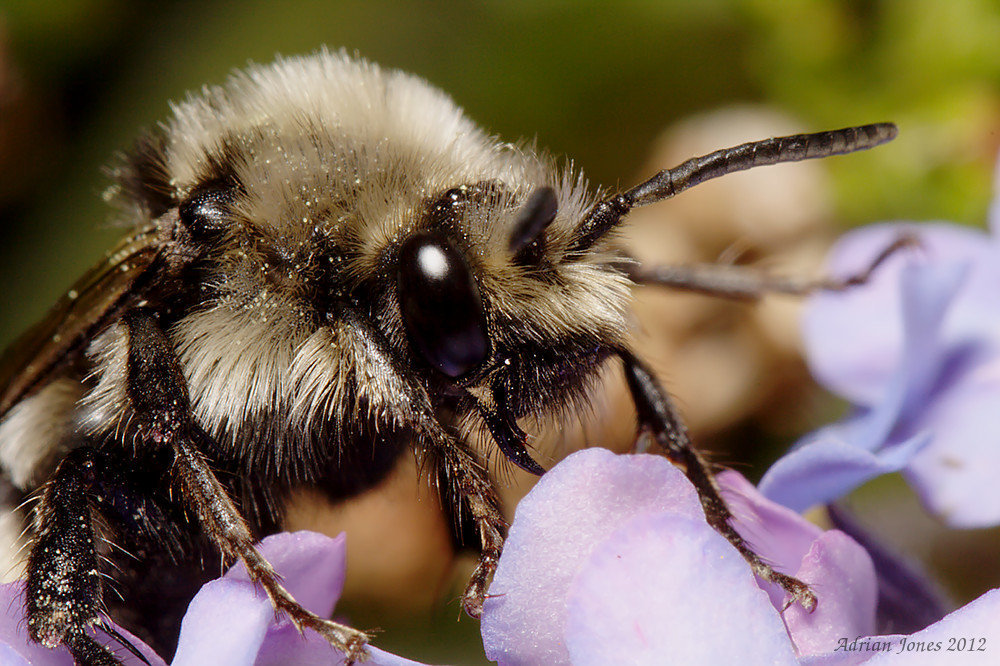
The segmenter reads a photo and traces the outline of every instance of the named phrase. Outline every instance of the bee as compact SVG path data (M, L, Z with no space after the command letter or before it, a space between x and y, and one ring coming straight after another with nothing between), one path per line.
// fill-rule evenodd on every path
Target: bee
M204 560L241 560L275 606L301 629L316 630L351 659L363 658L368 635L306 611L289 595L254 543L280 527L284 499L297 488L317 488L335 500L352 497L380 482L408 449L447 486L441 490L477 529L482 552L461 603L477 618L503 545L505 524L491 476L461 434L483 428L508 462L540 476L518 418L554 419L583 407L603 365L619 360L642 428L687 475L699 492L708 521L738 549L758 575L783 587L792 602L812 609L817 598L804 583L773 570L739 537L705 459L696 451L666 391L627 344L630 293L637 281L734 297L844 286L783 281L706 266L678 269L636 266L614 246L614 233L632 209L669 198L707 179L758 166L848 153L884 143L897 133L888 123L758 141L694 158L621 193L593 194L582 176L531 150L487 136L447 96L417 77L325 50L248 69L174 106L170 120L143 136L115 166L111 198L124 210L132 232L60 300L44 319L10 347L0 361L0 461L11 501L34 495L26 585L26 623L31 639L47 646L65 645L80 664L119 663L87 630L106 626L105 609L160 650L172 650L184 606L208 575ZM119 604L104 596L101 576L113 573L125 599ZM116 572L103 571L111 542L127 553Z

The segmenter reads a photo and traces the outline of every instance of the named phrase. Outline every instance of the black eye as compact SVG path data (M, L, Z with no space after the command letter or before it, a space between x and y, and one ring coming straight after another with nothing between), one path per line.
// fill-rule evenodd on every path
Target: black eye
M398 290L403 317L411 341L429 363L448 376L455 378L467 373L485 360L488 350L485 316L481 299L469 267L463 255L441 235L433 232L424 232L412 236L403 243L398 258Z
M201 239L214 237L221 233L227 226L229 219L229 206L234 198L231 189L217 189L213 188L197 192L187 199L178 209L179 219L195 238Z

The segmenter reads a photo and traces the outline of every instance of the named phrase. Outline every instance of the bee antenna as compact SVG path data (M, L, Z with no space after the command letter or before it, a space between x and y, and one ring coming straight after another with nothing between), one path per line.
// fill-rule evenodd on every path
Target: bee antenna
M509 249L511 253L516 254L531 244L554 220L558 209L558 203L555 191L552 187L544 186L534 190L520 209L517 220L509 239Z
M760 166L840 155L871 148L891 140L897 135L897 126L892 123L879 123L809 134L800 134L746 143L691 159L671 169L663 170L645 182L623 193L607 198L594 206L575 232L576 239L570 249L571 253L585 251L612 229L634 208L667 199L702 182L728 174Z

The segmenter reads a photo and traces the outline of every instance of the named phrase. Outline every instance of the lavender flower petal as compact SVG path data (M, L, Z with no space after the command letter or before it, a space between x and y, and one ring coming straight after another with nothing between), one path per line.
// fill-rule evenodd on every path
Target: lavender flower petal
M702 521L666 514L646 514L629 521L593 551L574 580L567 597L566 644L574 666L595 666L614 663L647 664L680 663L734 664L739 663L796 664L795 655L779 614L759 587L744 560L728 542Z
M830 272L841 277L857 272L902 233L917 236L920 248L893 257L881 267L867 284L839 293L822 293L811 299L804 319L807 353L813 373L820 381L861 407L858 413L841 430L841 442L878 455L926 433L928 445L914 456L901 470L930 509L955 527L984 527L1000 523L1000 489L987 472L1000 466L1000 423L992 416L1000 394L1000 299L996 298L1000 272L1000 164L996 173L998 196L991 207L990 226L995 235L947 224L903 224L874 226L847 234L831 255ZM791 455L764 478L767 494L798 507L833 499L881 471L873 459L861 470L843 448L829 445L829 437L810 437L802 447L827 446L813 458ZM847 474L837 465L841 479L830 480L815 463L839 457L855 471ZM955 283L947 274L959 269L965 274Z
M958 385L938 395L919 417L919 424L934 434L931 444L915 458L904 474L926 504L950 525L965 528L986 527L1000 523L1000 487L997 483L997 472L1000 468L1000 421L997 411L1000 400L1000 355L992 361L980 364L976 370L966 375Z
M831 275L843 277L858 273L881 251L902 235L909 234L919 238L920 248L898 253L883 264L865 285L837 293L820 293L809 300L803 320L807 359L814 376L823 384L858 405L871 407L883 399L902 359L905 335L914 324L903 319L904 288L913 275L945 265L966 265L969 272L960 292L952 293L943 338L949 345L970 339L987 330L1000 319L1000 305L992 298L1000 271L995 260L995 247L982 232L943 224L924 225L882 224L864 228L845 235L834 249L827 268ZM933 278L926 282L933 292L935 286ZM939 355L934 354L924 359L934 362Z
M206 584L192 602L182 624L180 640L173 666L216 664L223 666L276 666L284 664L319 665L343 664L344 657L315 632L299 633L286 617L277 617L267 596L250 580L244 565L240 563L231 568L224 577ZM323 617L329 617L341 593L346 566L346 535L333 539L310 531L274 535L263 540L258 548L281 576L285 587L304 607ZM369 648L370 658L364 663L376 666L420 666L416 663L373 648Z
M874 565L865 549L844 533L833 531L824 532L797 513L764 497L743 477L734 471L725 471L717 477L725 498L735 517L734 526L764 560L772 563L782 572L793 575L811 586L821 601L811 614L794 604L783 611L783 617L798 653L804 655L822 652L830 648L832 636L867 634L875 632L876 592L877 587ZM786 593L776 585L758 579L758 584L767 591L775 609L783 609Z
M317 634L310 631L300 634L291 623L286 620L269 629L266 639L252 664L256 666L286 666L290 664L297 666L340 666L345 663L342 656L332 651L328 642ZM363 663L367 666L424 666L417 662L385 652L373 646L368 646L368 657Z
M9 644L0 644L0 663L9 666L32 666L32 663L19 653ZM68 663L72 664L72 660Z
M815 612L808 613L799 606L791 606L784 612L784 620L800 655L821 654L835 649L839 638L846 635L861 635L874 633L877 596L877 587L874 565L865 550L844 533L835 530L824 533L812 545L795 576L809 584L820 600Z
M845 636L845 644L841 649L801 660L803 666L854 666L860 664L875 666L937 666L941 664L996 664L995 640L1000 634L1000 589L994 589L925 629L909 635L859 636Z
M807 521L796 512L763 496L755 487L740 474L731 470L725 470L718 474L716 479L721 489L722 495L734 516L734 525L742 536L753 546L758 554L768 561L786 563L796 568L809 551L814 541L823 533L820 528Z
M988 226L992 233L992 238L996 239L1000 237L1000 160L999 158L993 174L993 191L997 194L991 203L988 213Z
M813 376L825 386L858 405L873 406L881 399L898 364L902 349L903 329L898 291L899 272L907 258L898 253L886 261L864 286L841 293L819 293L807 302L802 322L807 361ZM827 272L833 277L842 278L859 272L869 265L882 248L888 247L905 230L894 225L873 225L844 236L839 240L828 260Z
M878 654L866 663L875 666L890 665L911 666L936 666L948 660L963 664L996 664L996 642L1000 634L1000 589L993 589L972 602L950 614L940 621L907 637L903 647L891 652ZM914 648L921 643L941 646L934 651L918 651L905 647L909 644ZM948 648L957 646L957 639L964 639L965 650L948 652ZM901 637L894 637L894 646L899 646Z
M628 519L641 514L664 513L703 520L702 509L695 492L682 473L663 459L651 456L617 456L605 449L590 449L573 454L547 473L519 505L483 611L482 630L487 657L502 664L566 664L569 658L563 635L566 593L577 570L589 553Z
M784 593L772 585L761 586L733 547L708 526L693 489L681 474L661 458L650 456L616 456L605 451L592 450L574 454L551 470L519 506L483 615L483 634L488 656L502 664L662 663L665 658L683 662L688 654L721 655L728 649L754 655L750 662L794 663L793 646L800 642L812 649L822 649L836 631L874 632L874 569L865 551L842 533L824 533L785 508L766 500L743 478L732 472L718 478L736 517L733 525L779 570L801 576L824 595L816 613L796 619L796 633L791 641L780 623ZM716 638L707 644L697 639L709 629Z
M333 538L307 530L270 536L264 539L259 546L261 552L280 572L285 589L293 596L300 605L321 617L329 617L333 612L345 580L346 564L346 533ZM243 561L239 561L225 573L225 579L251 582Z
M178 646L172 666L196 666L209 663L221 666L248 666L254 663L275 614L266 595L249 582L222 578L205 584L192 601L183 620Z
M266 594L250 581L245 566L240 562L231 568L224 577L206 584L192 601L183 621L174 666L184 666L208 663L237 666L253 664L276 619L274 611ZM346 537L342 535L334 539L310 532L274 535L263 540L258 548L283 577L283 584L306 608L324 616L331 614L340 592L346 564ZM328 661L339 655L327 644L326 649Z
M909 464L923 447L930 445L933 434L915 426L912 414L918 414L944 364L938 353L945 316L968 273L968 265L958 261L943 261L929 266L903 265L898 271L904 337L893 375L884 378L882 393L874 407L841 423L823 429L807 437L765 474L759 487L767 496L798 510L837 499L862 483L887 472L896 471ZM822 335L827 346L836 346L836 331L828 331ZM849 324L863 325L853 319L839 328L850 328Z
M49 649L31 641L27 635L24 612L23 582L18 581L0 585L0 609L3 613L0 623L0 643L7 652L16 654L28 663L49 666L73 666L73 659L66 648Z
M857 421L849 421L821 429L772 465L761 479L758 490L767 497L796 511L804 511L813 506L838 499L851 490L876 477L903 469L931 440L931 433L923 432L893 447L873 453L854 444L865 436L851 437L852 433L862 429L855 426L867 424Z
M230 569L226 575L205 585L193 599L184 618L173 666L212 664L220 666L264 666L289 664L327 666L344 663L344 657L315 632L299 633L287 618L277 617L267 596L250 580L244 565L240 563ZM325 618L332 613L343 584L346 562L346 538L343 534L335 539L309 532L275 534L262 542L258 548L281 576L286 589L306 608ZM72 666L73 660L65 648L50 650L29 641L24 630L22 582L0 586L0 608L7 612L0 618L0 664L30 664L34 666ZM421 666L416 662L392 655L376 648L369 648L368 664L375 666ZM119 626L112 626L139 649L153 666L166 666L165 662L147 646ZM142 663L102 633L96 632L96 638L114 650L127 666Z

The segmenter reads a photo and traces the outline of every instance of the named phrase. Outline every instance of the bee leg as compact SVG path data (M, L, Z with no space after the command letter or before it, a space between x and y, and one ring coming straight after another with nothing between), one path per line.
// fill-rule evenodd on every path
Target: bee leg
M140 432L145 438L172 447L175 454L174 467L179 483L183 502L198 518L202 528L226 558L243 560L251 579L265 591L276 611L284 612L300 631L307 628L317 632L336 648L344 652L349 663L364 658L368 635L348 626L321 618L300 606L282 585L276 572L255 547L252 532L225 488L218 480L201 450L216 448L211 439L194 420L185 381L175 354L154 316L145 309L129 310L122 318L129 332L129 347L126 390L134 411Z
M462 597L462 607L469 616L476 618L481 617L489 581L496 569L503 546L507 527L496 490L486 470L463 444L452 440L436 449L446 479L452 486L452 496L464 500L478 528L482 547L479 560Z
M28 633L33 640L51 648L63 644L69 649L77 663L89 666L113 666L121 663L111 652L86 633L87 627L103 624L98 612L103 608L101 581L89 499L96 485L94 449L84 446L73 450L61 461L53 477L44 487L41 498L35 509L35 539L28 561L25 593Z
M250 578L264 589L275 609L286 614L300 631L307 628L317 632L335 647L346 654L350 663L364 657L367 635L348 626L321 618L300 606L281 584L278 576L270 564L256 549L249 527L224 488L213 473L203 455L188 441L179 439L174 442L176 454L176 468L185 501L194 510L203 528L227 558L240 558L246 565Z
M758 300L768 294L780 294L803 296L819 291L843 291L867 282L880 265L899 250L916 246L918 242L914 236L905 235L898 238L881 252L866 268L853 275L840 279L830 278L806 279L770 274L757 268L735 265L709 264L666 265L649 267L632 263L622 266L630 279L637 284L654 285L736 300Z
M685 427L666 393L648 368L628 350L621 350L617 352L623 361L627 382L637 410L640 428L649 431L673 463L682 469L697 491L709 524L735 547L750 565L754 573L761 578L779 585L789 596L788 604L799 603L806 611L814 609L817 602L816 596L806 584L790 576L777 572L757 555L731 524L732 514L721 495L708 463L692 445Z

